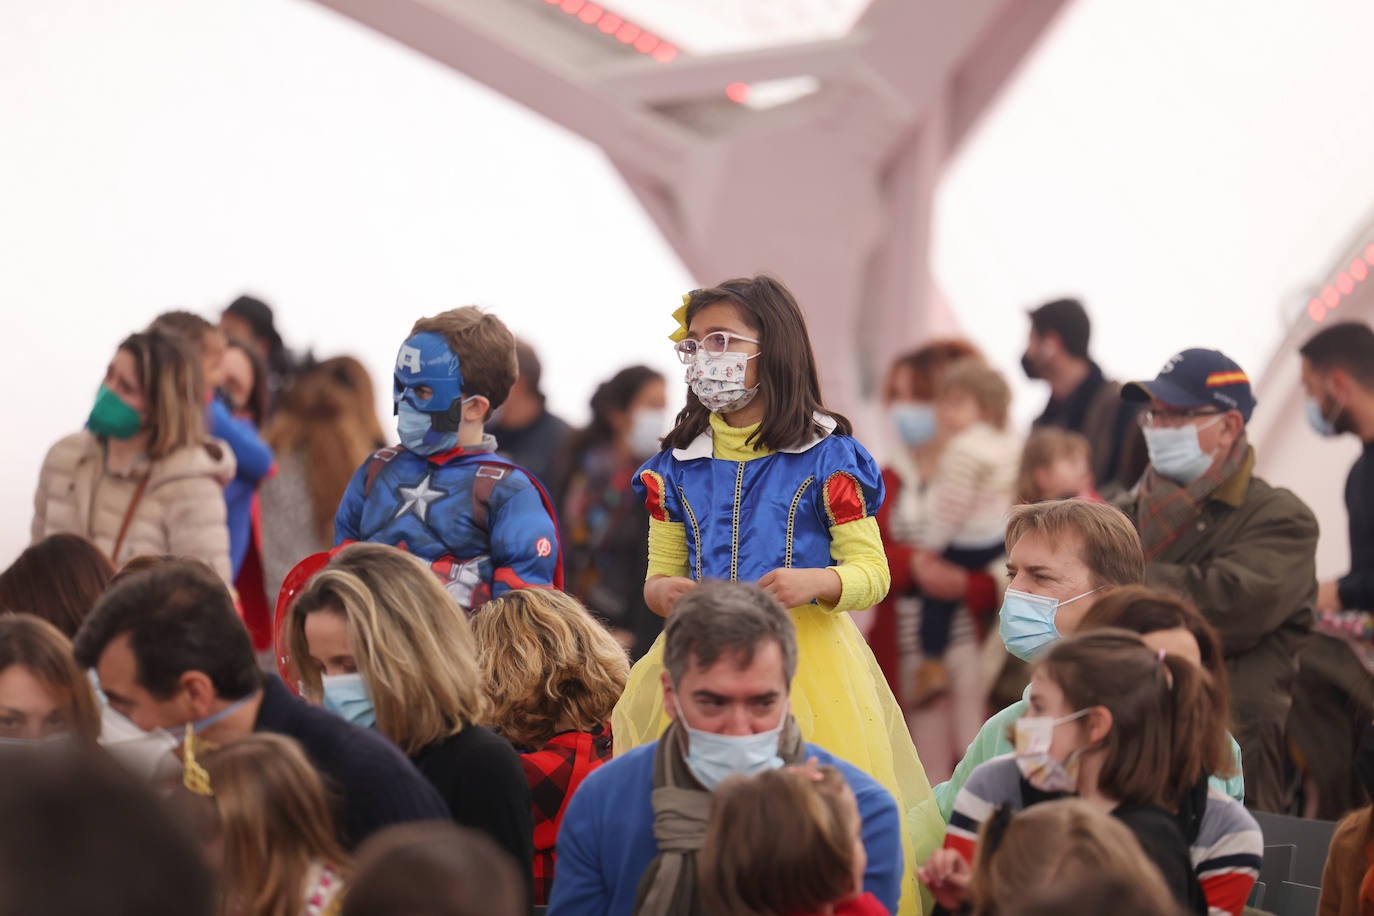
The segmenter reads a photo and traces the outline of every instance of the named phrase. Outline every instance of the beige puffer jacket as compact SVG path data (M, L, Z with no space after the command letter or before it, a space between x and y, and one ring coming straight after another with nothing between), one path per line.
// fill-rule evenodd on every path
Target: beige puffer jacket
M207 562L227 581L232 577L223 487L235 476L235 460L227 444L212 438L199 445L185 447L150 465L140 464L124 475L105 471L103 449L98 439L86 430L58 440L44 459L37 489L31 535L34 542L54 533L75 533L86 537L110 555L143 473L149 474L148 484L132 516L118 556L111 557L117 567L132 557L145 554L185 556Z

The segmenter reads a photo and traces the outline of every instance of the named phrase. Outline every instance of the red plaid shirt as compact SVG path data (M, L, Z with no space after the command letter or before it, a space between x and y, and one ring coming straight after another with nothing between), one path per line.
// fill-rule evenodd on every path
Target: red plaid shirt
M567 803L582 780L593 770L612 757L612 737L609 727L599 727L591 733L569 731L556 735L537 751L521 754L521 759L531 791L534 827L533 838L534 849L533 870L535 905L547 905L553 881L556 856L556 838Z

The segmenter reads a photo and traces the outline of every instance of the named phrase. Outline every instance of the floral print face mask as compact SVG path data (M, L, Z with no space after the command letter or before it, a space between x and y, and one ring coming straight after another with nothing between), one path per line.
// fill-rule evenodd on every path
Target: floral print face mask
M745 388L744 379L749 360L759 355L728 352L717 355L710 354L699 348L687 368L685 379L692 391L707 409L716 413L728 413L744 407L755 397L759 386Z

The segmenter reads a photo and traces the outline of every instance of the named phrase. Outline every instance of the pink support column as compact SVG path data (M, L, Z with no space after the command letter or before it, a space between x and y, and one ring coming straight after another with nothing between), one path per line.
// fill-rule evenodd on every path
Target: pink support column
M665 64L628 51L537 0L318 0L510 96L602 146L693 275L702 284L767 270L785 280L804 305L829 404L861 417L872 404L887 363L933 332L948 332L955 324L933 289L929 252L933 196L944 166L1065 0L874 0L849 35L833 41L699 57L684 54ZM800 76L819 79L818 91L771 109L755 110L725 100L724 86ZM665 290L664 321L675 297Z

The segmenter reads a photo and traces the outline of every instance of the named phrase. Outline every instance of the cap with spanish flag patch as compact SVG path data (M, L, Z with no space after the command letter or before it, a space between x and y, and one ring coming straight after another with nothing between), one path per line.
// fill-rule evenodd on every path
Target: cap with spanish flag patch
M1182 351L1168 359L1154 380L1126 383L1122 389L1122 399L1139 402L1157 400L1171 407L1183 409L1216 407L1224 411L1238 410L1247 424L1257 404L1248 377L1241 367L1220 351L1196 348Z

